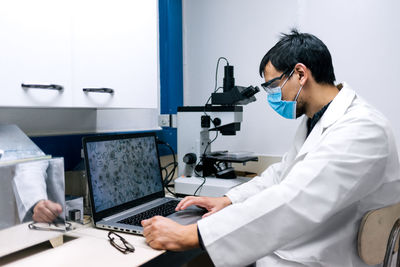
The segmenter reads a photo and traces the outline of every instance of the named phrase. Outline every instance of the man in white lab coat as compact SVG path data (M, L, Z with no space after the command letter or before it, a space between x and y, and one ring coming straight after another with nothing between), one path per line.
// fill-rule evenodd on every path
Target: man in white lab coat
M49 199L47 186L46 182L47 178L47 170L49 166L49 162L46 160L41 160L15 165L15 174L12 183L20 221L24 222L32 220L36 222L53 222L62 212L62 206L59 204ZM54 181L48 181L48 183L58 183L63 182L62 180L53 178ZM56 192L51 192L53 198L53 195L60 195ZM62 194L64 190L59 190ZM56 186L63 187L63 185L58 185Z
M345 82L334 86L335 77L330 54L323 42L314 36L293 31L289 34L283 35L280 40L263 58L260 65L260 73L266 81L262 86L267 91L269 105L283 117L293 119L305 115L297 131L293 145L280 162L271 166L260 176L231 190L222 198L187 197L177 206L178 211L194 204L209 210L205 218L192 225L183 226L159 216L142 222L147 243L156 249L182 250L202 246L208 253L216 266L244 266L256 262L257 266L366 266L358 257L356 244L358 227L362 217L367 211L390 205L400 201L399 161L395 142L389 123L384 116L358 96Z
M63 211L62 206L64 195L64 170L62 158L51 159L51 165L49 160L41 160L0 166L0 176L2 185L0 189L0 210L2 215L0 218L0 229L6 228L24 222L32 221L39 222L52 222L59 216L61 216Z

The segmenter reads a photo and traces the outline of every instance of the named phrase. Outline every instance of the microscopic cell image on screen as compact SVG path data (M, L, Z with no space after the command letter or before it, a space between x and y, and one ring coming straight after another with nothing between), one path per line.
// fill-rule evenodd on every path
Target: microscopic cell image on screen
M142 197L163 190L160 173L156 144L153 136L145 136L126 139L111 140L92 142L87 142L87 150L93 195L96 212L104 210Z

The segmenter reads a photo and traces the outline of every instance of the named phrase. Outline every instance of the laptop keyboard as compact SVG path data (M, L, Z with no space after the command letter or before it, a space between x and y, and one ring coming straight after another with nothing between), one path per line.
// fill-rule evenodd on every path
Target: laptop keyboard
M141 221L152 217L157 215L164 216L164 217L176 212L175 209L178 204L181 201L177 200L172 200L165 203L143 212L129 217L119 221L117 223L132 225L141 226Z

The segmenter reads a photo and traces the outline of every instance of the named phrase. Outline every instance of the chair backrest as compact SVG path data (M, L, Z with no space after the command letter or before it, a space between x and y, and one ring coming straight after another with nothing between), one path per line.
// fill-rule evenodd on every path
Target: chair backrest
M371 211L365 214L361 222L358 235L358 252L361 259L368 265L374 265L382 263L384 260L389 236L394 224L399 217L400 219L400 203L394 205ZM398 249L398 240L397 243L395 250L396 252Z

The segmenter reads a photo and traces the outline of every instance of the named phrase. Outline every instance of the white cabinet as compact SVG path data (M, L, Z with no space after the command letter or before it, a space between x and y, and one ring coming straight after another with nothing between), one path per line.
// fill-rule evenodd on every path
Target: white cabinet
M1 0L0 5L0 32L4 37L0 43L0 106L120 108L158 108L158 85L157 0L151 0L34 0ZM64 90L26 89L21 88L21 83L38 84L53 84L63 86ZM83 92L84 88L95 91L100 88L97 92Z
M72 106L70 43L70 23L68 9L65 2L50 0L1 0L0 5L0 32L1 36L0 47L0 106ZM30 84L52 84L64 86L64 90L26 89L21 87L21 83Z
M142 0L138 1L126 0L87 0L85 1L77 1L74 8L72 45L73 49L73 74L74 104L80 107L116 107L157 108L158 103L157 94L158 81L157 76L157 1ZM114 93L96 92L83 93L82 88L107 88L112 89Z

